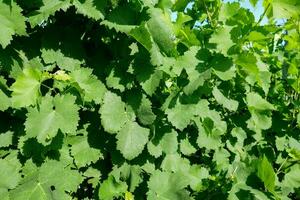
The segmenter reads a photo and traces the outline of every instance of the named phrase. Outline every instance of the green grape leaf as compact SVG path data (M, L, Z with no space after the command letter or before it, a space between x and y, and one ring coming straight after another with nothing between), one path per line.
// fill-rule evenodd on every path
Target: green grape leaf
M104 8L106 1L87 0L75 0L72 2L75 7L76 7L78 13L83 14L83 15L96 20L103 19L104 19Z
M71 137L72 142L70 144L72 145L70 149L71 150L71 154L74 158L74 163L75 161L76 166L80 167L84 167L89 164L94 163L98 160L103 157L100 150L92 147L91 146L88 141L88 138L86 130L81 130L77 132L82 135L79 135Z
M113 170L110 174L114 177L117 182L119 182L122 180L127 180L129 188L127 189L132 192L139 186L139 184L143 181L141 175L143 171L142 170L140 166L136 165L130 165L126 163L124 163L121 167L113 169Z
M107 26L109 29L113 29L117 31L118 32L129 34L131 31L138 27L135 22L136 14L133 9L132 9L128 6L124 5L126 6L119 6L109 12L109 14L106 18L106 20L102 20L101 24Z
M192 47L181 56L177 57L172 67L172 71L177 75L181 75L180 74L182 71L182 69L185 69L190 79L193 80L195 76L198 77L199 77L199 73L196 69L196 68L200 61L198 60L196 56L199 50L199 48L197 47Z
M167 154L171 154L176 152L178 148L177 134L172 128L172 131L168 133L165 133L159 143L163 152Z
M125 200L134 200L134 195L131 193L127 191L126 190L125 196Z
M11 199L19 200L26 199L37 199L46 200L51 198L51 193L39 183L37 181L37 176L33 176L29 178L25 178L21 183L16 189L10 191L9 195Z
M250 0L250 3L253 4L251 5L255 7L258 2L258 0Z
M88 68L82 68L73 71L70 73L70 77L73 78L73 81L78 84L79 88L83 91L83 99L88 102L93 101L98 104L102 103L103 98L106 91L106 87L105 86L101 81L97 79L97 77L92 74L92 70Z
M190 163L187 159L180 156L180 154L175 153L173 154L167 154L164 159L161 165L161 167L164 171L173 172L181 172L185 174L189 169L190 167Z
M65 95L61 96L57 96L53 97L47 96L43 98L39 108L30 108L27 115L27 119L25 123L25 128L27 135L25 136L29 138L32 137L36 137L39 142L46 144L57 134L58 130L60 130L64 133L69 133L74 134L76 131L79 119L79 115L78 113L79 107L75 103L75 97L71 95Z
M225 23L228 20L238 13L238 11L240 7L241 6L237 3L233 2L234 3L226 3L221 5L221 7L219 15L219 20Z
M299 32L300 0L69 0L1 0L0 5L0 200L68 200L72 199L127 200L157 200L238 199L285 200L299 198L300 122L300 104L299 100L300 84L300 36Z
M8 109L11 105L11 100L0 88L0 111L4 111Z
M129 120L127 116L125 108L125 104L118 95L109 91L107 91L104 96L103 104L100 109L102 127L103 126L105 130L106 131L110 133L116 133L121 130L125 123Z
M161 9L157 8L152 8L148 10L148 11L150 15L150 19L147 23L149 30L154 41L158 46L160 50L168 55L172 55L176 54L176 46L173 38L175 37L175 33L174 33L172 24L170 19Z
M241 197L244 198L265 200L269 200L270 199L267 195L260 191L249 186L244 183L236 183L229 192L228 200L239 200Z
M230 99L226 98L217 87L214 87L212 93L214 96L217 102L222 105L226 108L231 111L236 111L238 107L239 103L237 101Z
M227 81L233 79L236 75L236 67L233 63L231 59L220 54L217 54L213 59L211 64L213 68L216 75L222 80Z
M12 161L5 159L1 159L0 162L0 184L0 188L11 189L15 188L17 186L21 179L21 174L19 174L20 166L18 165L13 161Z
M298 16L300 13L299 8L300 10L300 3L296 0L273 0L272 4L273 12L273 17L278 18L284 18L288 19L289 18Z
M259 94L252 92L251 92L247 94L247 105L250 109L261 110L273 110L275 109L273 105L271 104L266 100L262 98Z
M42 74L38 69L31 67L25 67L27 68L23 69L23 73L18 76L16 80L12 85L10 89L11 89L12 93L11 96L12 106L16 108L25 107L36 104L37 99L40 95L40 89Z
M132 108L132 109L135 113L138 120L142 125L149 125L153 124L156 118L156 116L153 112L152 109L152 105L151 101L147 98L147 96L136 90L132 90L127 96L126 103L127 101L128 106Z
M181 131L183 131L190 123L194 116L199 115L201 112L203 102L200 101L198 104L182 104L179 102L177 102L175 106L166 110L167 117L168 119L172 124L175 127Z
M248 108L251 114L251 118L247 121L248 127L250 129L254 131L266 130L270 128L272 125L272 119L270 116L269 111L271 110L275 110L274 106L264 99L258 94L253 92L251 92L247 94L247 98L246 99Z
M247 137L247 135L245 131L240 127L236 127L231 130L231 135L236 138L237 138L237 140L235 144L235 147L238 148L243 148L244 144L244 141Z
M262 33L257 31L253 31L249 34L248 38L250 41L254 41L267 40L265 39L269 38Z
M67 191L71 192L75 191L79 184L82 182L83 178L77 170L72 170L61 162L56 161L52 160L47 162L42 165L38 171L31 172L31 174L26 176L21 182L20 185L13 190L10 191L10 197L17 200L26 199L54 199L58 198L65 199L71 198L64 192Z
M0 147L9 147L7 146L12 145L13 133L12 131L8 131L4 133L1 133L0 136Z
M145 80L140 80L141 84L141 85L143 89L147 94L151 96L152 95L154 94L160 83L163 76L163 72L159 70L155 70L153 74L150 75L149 79Z
M58 0L43 0L43 6L39 8L39 10L29 17L29 22L32 27L36 27L34 26L40 25L48 19L48 18L56 13L56 11L62 10L66 11L71 5L69 0L62 0L64 1Z
M144 23L139 26L131 30L129 34L131 36L147 49L149 51L151 50L152 44L152 38L149 30L145 23Z
M99 194L98 194L100 199L103 200L110 200L115 198L113 197L118 197L123 196L123 195L127 190L127 184L123 182L116 182L113 176L109 176L100 186L99 190Z
M51 161L49 161L43 165L40 169L39 173L39 182L44 184L48 186L49 189L51 185L52 185L56 186L57 190L68 191L76 191L77 188L83 179L83 178L79 172L75 170L73 170L66 166L64 166L63 162ZM69 181L64 181L67 180Z
M188 71L189 75L188 73L189 79L189 83L185 86L183 90L186 95L192 95L199 87L203 86L205 82L207 79L211 78L211 71L210 69L200 73L196 70L192 70Z
M82 61L75 59L65 55L59 50L55 51L54 49L47 49L43 48L41 51L42 55L41 56L46 64L51 64L56 63L59 68L63 70L66 70L71 71L79 68Z
M171 173L167 172L155 171L150 178L148 182L148 185L149 191L147 194L147 199L152 200L190 200L189 193L184 189L188 184L188 180L183 174L179 173Z
M209 178L209 173L208 169L204 168L205 167L201 167L198 165L193 165L189 168L191 169L188 171L189 180L189 184L192 189L196 191L201 191L202 187L203 189L203 184L204 180Z
M126 159L131 160L139 155L143 151L144 147L148 141L149 133L149 129L144 128L140 126L135 122L127 122L117 135L116 137L117 139L117 148Z
M157 158L157 157L161 156L163 152L167 154L172 154L176 152L178 148L178 146L177 133L173 130L163 130L163 128L159 130L159 133L156 133L156 137L147 144L147 147L150 154Z
M299 175L300 169L299 165L296 165L291 167L289 172L286 173L282 182L283 186L289 188L295 188L293 189L299 188L300 184L300 179Z
M275 176L276 176L273 168L271 164L268 160L266 156L264 155L263 157L259 159L257 169L257 173L258 177L262 180L266 188L271 192L273 192L275 188Z
M214 154L213 159L216 163L217 166L215 167L221 171L222 170L226 171L230 165L229 162L230 153L225 149L217 149Z
M26 19L22 14L22 10L13 0L9 5L3 2L0 3L0 20L1 24L0 33L0 43L3 49L9 45L14 35L26 35L26 27L25 23Z
M231 38L231 33L232 27L228 26L224 26L224 27L219 28L211 37L209 41L211 43L216 44L216 49L220 52L225 55L227 55L228 51L234 44L234 43Z
M196 81L194 80L200 77L201 77L201 73L198 71L201 69L197 69L197 67L200 62L200 60L198 60L196 56L199 50L199 47L193 46L182 55L175 58L167 57L162 57L162 66L160 66L160 69L168 74L173 77L178 76L183 72L181 71L185 70L189 77L190 81L191 82Z
M9 197L9 193L7 189L1 188L0 189L0 195L3 200L9 200L10 198Z
M181 153L185 155L189 155L193 154L198 150L189 142L188 138L184 138L186 139L181 140L180 145L180 149Z
M265 130L269 129L272 125L272 118L270 116L255 110L254 110L252 111L251 112L251 118L247 121L248 125L248 128L255 131L258 129L259 130Z
M262 88L266 95L267 94L270 86L271 78L271 73L269 72L269 68L266 64L262 62L258 56L250 53L244 53L236 56L235 61L237 65L241 66L240 71L241 71L246 74L246 79L245 79L250 85L254 85L256 82Z
M126 91L125 90L125 86L122 84L121 85L122 80L122 76L121 78L117 73L115 69L112 69L109 75L108 77L107 75L106 81L106 85L110 88L116 89L122 92Z
M84 174L84 176L89 178L88 183L93 185L93 187L96 187L98 184L100 180L101 174L101 172L97 169L89 167L84 173L83 176Z
M150 100L145 97L147 96L143 95L140 106L139 107L137 111L137 116L140 121L143 125L149 125L153 123L156 117L156 116L152 111L152 105Z
M209 127L206 124L206 129L204 124L197 121L196 122L198 129L198 134L197 143L200 148L214 149L218 149L218 147L222 146L222 144L218 129L215 129L213 126Z

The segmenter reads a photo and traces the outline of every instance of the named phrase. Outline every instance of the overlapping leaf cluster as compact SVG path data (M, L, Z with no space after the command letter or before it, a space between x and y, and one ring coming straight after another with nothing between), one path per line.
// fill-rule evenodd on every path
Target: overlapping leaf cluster
M265 11L258 21L249 10L241 7L239 3L225 3L219 0L13 0L1 0L0 5L0 200L98 199L103 200L123 199L128 200L253 199L300 199L300 103L299 99L300 85L300 3L296 0L264 0ZM262 25L263 18L268 18L268 23ZM253 6L258 2L251 0Z

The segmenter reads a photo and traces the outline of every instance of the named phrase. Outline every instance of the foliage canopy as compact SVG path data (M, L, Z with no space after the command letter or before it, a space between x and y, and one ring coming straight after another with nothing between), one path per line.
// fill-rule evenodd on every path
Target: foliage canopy
M0 200L98 199L103 200L122 199L129 200L256 199L267 200L280 199L284 200L300 198L300 29L300 4L298 0L263 0L265 11L257 22L249 10L241 7L239 2L225 3L219 0L1 0L0 7ZM264 17L268 18L268 24L260 24ZM254 6L258 0L249 0Z

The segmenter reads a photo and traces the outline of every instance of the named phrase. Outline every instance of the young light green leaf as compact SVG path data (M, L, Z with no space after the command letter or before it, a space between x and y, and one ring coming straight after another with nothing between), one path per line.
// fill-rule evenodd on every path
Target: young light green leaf
M40 95L40 89L42 74L39 70L33 67L26 67L21 75L17 77L16 81L12 84L11 88L10 88L12 92L11 97L12 95L12 106L16 108L25 107L35 104L37 100Z
M271 192L274 192L275 186L275 178L276 176L273 168L271 163L270 163L265 155L258 160L257 171L257 175L263 182L266 188L267 189Z

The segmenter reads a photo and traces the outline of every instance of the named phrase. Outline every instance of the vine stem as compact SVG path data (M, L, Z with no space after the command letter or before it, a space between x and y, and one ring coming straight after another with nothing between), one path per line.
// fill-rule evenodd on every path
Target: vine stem
M255 27L260 24L263 19L265 16L267 12L271 5L271 3L268 3L268 4L263 13L260 17L256 24L253 26Z
M207 5L206 5L205 1L203 1L206 12L206 13L208 17L210 25L212 23L212 19L209 12L208 11Z
M246 34L241 38L244 39L244 37L248 36L248 35L252 30L254 28L259 25L265 16L267 12L271 5L270 2L265 9L263 13L260 17L258 21L256 22L252 28L248 30L247 34Z
M289 158L287 157L283 162L278 169L276 173L276 175L278 175L281 169L287 160Z

